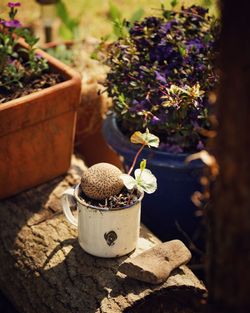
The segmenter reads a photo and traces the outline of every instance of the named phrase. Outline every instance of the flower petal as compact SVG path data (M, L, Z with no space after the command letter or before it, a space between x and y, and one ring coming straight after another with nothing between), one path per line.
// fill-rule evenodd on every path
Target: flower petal
M131 176L127 174L122 174L120 177L122 180L125 186L128 190L132 190L137 184L136 180Z
M157 180L150 170L146 169L145 168L142 172L140 169L136 169L135 171L135 175L137 184L137 186L140 186L146 193L150 194L156 191L157 187Z

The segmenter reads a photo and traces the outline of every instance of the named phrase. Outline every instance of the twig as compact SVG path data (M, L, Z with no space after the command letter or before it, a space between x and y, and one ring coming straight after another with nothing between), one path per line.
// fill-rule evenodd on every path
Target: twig
M143 144L138 151L129 170L128 175L130 175L131 174L133 170L139 155L140 155L140 154L145 146L145 144Z
M193 241L187 233L183 230L178 222L179 221L175 221L176 226L178 230L179 230L189 243L190 249L194 251L195 252L200 255L204 255L204 251L200 250L194 243Z

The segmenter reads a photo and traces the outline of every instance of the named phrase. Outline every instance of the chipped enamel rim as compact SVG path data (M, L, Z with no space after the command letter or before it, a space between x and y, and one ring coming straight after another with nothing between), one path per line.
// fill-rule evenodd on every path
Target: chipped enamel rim
M135 202L131 205L126 206L117 208L109 208L103 207L105 208L95 206L87 203L81 198L80 199L79 194L78 196L80 184L79 184L74 187L74 196L77 202L85 206L86 207L98 210L99 211L109 212L110 211L116 211L126 209L128 209L132 207L138 203L139 202L141 202L144 196L144 192L141 192L140 196L137 200L136 202Z

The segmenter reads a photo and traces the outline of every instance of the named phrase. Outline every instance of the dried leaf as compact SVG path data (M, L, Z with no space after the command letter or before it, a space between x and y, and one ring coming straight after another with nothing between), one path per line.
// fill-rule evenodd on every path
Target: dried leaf
M145 133L141 133L140 131L136 131L135 134L134 132L130 139L132 143L146 145L149 147L159 147L159 142L160 142L158 137L150 133L148 129L147 128Z

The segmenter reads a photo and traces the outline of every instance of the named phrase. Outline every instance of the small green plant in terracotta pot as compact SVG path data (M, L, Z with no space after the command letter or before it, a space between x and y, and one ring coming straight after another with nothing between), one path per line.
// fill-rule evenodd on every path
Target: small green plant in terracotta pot
M8 16L0 16L0 143L1 147L0 154L0 199L9 196L42 183L66 172L70 165L75 127L76 109L79 102L81 84L79 75L66 66L35 47L38 40L27 29L23 29L21 23L17 18L18 8L22 6L20 2L8 2L9 11Z

